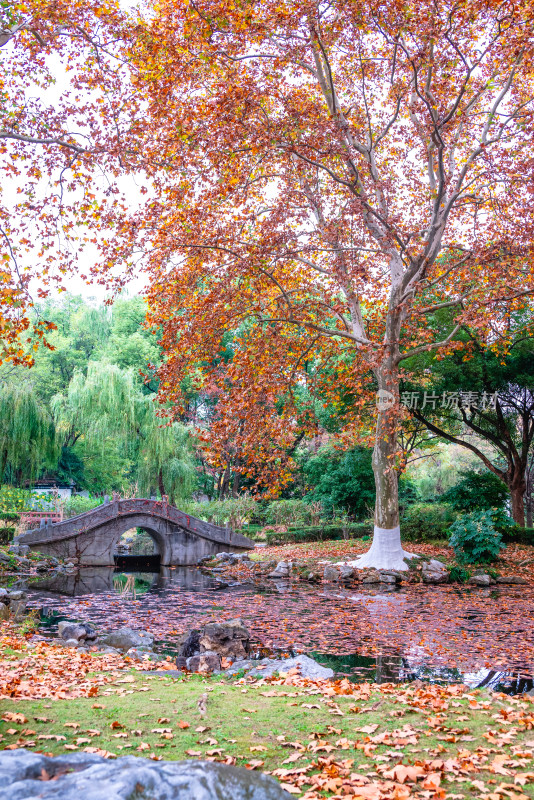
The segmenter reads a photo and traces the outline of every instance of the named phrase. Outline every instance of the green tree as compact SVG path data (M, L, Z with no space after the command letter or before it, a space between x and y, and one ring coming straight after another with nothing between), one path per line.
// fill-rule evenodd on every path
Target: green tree
M111 326L110 335L105 347L101 348L101 354L104 359L125 369L130 368L134 369L139 378L139 371L146 371L148 364L157 365L160 360L160 350L151 331L145 327L146 303L142 297L136 296L129 298L120 298L113 305L111 315Z
M31 378L39 395L45 403L49 403L55 394L66 391L75 371L85 371L90 360L95 358L108 341L111 329L111 315L108 306L92 306L79 296L65 295L59 299L40 305L36 308L36 316L48 319L57 327L46 336L51 348L41 347L34 355L35 363L31 371Z
M190 431L184 426L176 422L168 425L149 414L142 431L139 450L139 467L138 471L139 489L149 495L156 491L169 497L171 503L176 504L179 499L189 498L197 484L197 478Z
M65 445L73 447L83 462L87 481L94 491L115 487L118 482L139 483L139 488L150 493L156 490L169 496L172 502L191 493L195 480L195 465L190 433L187 428L177 423L169 425L166 420L158 417L153 399L145 393L133 369L122 369L115 364L98 361L89 363L86 374L76 371L65 394L55 396L52 403L58 429L63 433ZM101 486L102 480L108 484Z
M344 453L327 446L322 448L305 462L303 469L310 490L306 497L309 501L319 500L324 508L331 513L336 509L342 509L359 519L370 515L374 502L374 480L371 461L372 453L369 448L357 447Z
M59 456L53 420L37 395L32 384L28 382L19 385L3 382L0 386L0 480L6 479L15 485L20 486L36 477L44 467L54 464Z
M461 480L442 495L441 501L452 505L455 510L469 512L477 510L485 510L494 508L503 509L508 495L507 488L501 479L490 471L478 472L474 470L464 472Z
M531 460L534 437L534 341L529 335L529 320L523 315L514 320L502 320L508 327L507 335L513 343L504 355L501 348L484 346L471 330L463 329L457 337L463 341L464 352L456 351L439 360L433 356L424 355L420 357L419 374L424 376L423 383L427 395L436 398L423 406L419 403L410 409L412 416L425 425L431 433L467 449L480 459L487 469L505 483L510 494L512 515L516 524L525 527L525 494L527 487L526 477ZM403 390L420 390L421 386L404 384Z

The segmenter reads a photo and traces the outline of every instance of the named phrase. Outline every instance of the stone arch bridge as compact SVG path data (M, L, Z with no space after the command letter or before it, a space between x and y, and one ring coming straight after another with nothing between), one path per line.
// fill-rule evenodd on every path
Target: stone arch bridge
M112 566L120 537L128 530L138 527L146 530L155 542L162 565L194 565L203 557L226 551L240 551L254 548L254 542L241 534L200 520L186 514L166 502L144 499L122 499L108 503L77 516L55 524L50 522L37 529L26 532L18 537L18 542L46 555L62 558L76 557L81 565Z

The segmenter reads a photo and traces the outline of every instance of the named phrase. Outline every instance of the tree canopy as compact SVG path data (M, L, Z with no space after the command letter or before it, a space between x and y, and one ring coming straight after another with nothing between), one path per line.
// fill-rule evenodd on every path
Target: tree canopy
M383 566L404 565L398 537L397 477L400 376L411 356L451 346L461 325L470 324L484 337L502 320L502 308L520 306L534 287L532 263L532 160L530 154L534 108L530 7L473 1L462 5L411 3L409 16L398 3L250 3L240 6L221 0L195 2L159 1L132 51L132 79L147 108L142 156L156 194L144 216L136 215L109 253L128 253L134 239L144 241L151 269L150 320L161 328L165 357L159 373L161 396L180 408L183 377L200 364L199 385L217 385L219 420L208 435L214 441L231 438L244 473L253 473L258 460L266 467L266 483L289 478L283 464L298 425L296 407L277 404L303 376L302 365L311 354L338 364L337 376L324 387L334 399L349 384L361 395L370 373L379 394L374 458L377 536L395 543ZM212 359L227 328L240 329L231 366L222 372ZM451 328L439 339L427 318L441 308L452 308ZM358 427L358 404L349 427Z

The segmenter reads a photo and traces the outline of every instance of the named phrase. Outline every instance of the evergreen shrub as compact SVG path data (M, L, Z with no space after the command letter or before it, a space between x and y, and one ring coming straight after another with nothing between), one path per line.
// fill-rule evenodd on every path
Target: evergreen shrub
M501 550L504 546L502 542L502 535L495 527L494 513L491 509L463 515L456 520L451 527L450 544L454 551L457 560L460 564L473 563L490 563L496 560Z
M325 525L311 526L279 533L280 532L267 532L265 538L268 545L273 546L295 543L334 540L361 538L372 535L373 531L373 527L372 523L365 522L361 523L353 523L343 526L338 524L332 525Z
M403 540L411 542L423 542L433 539L447 539L449 528L456 518L456 514L450 505L442 503L416 503L406 508L401 517L401 533Z
M504 508L508 495L507 486L495 475L489 471L480 473L475 470L468 470L461 473L462 479L441 496L440 501L450 503L455 510L469 513L477 510L496 509Z
M5 545L10 543L13 541L15 530L15 528L11 527L0 527L0 544Z

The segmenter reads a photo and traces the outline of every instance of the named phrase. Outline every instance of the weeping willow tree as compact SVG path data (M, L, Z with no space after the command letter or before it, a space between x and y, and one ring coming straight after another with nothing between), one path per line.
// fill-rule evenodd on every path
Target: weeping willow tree
M40 402L31 383L16 384L0 383L0 481L5 480L18 486L33 479L45 468L56 465L59 453L58 443L52 418Z
M64 441L71 446L82 439L90 453L97 450L111 457L113 453L127 453L131 459L131 480L138 483L140 490L149 494L155 491L168 495L171 503L190 494L195 482L195 464L190 432L183 426L176 423L169 425L157 417L153 399L144 394L133 370L120 368L116 365L101 361L89 363L86 376L80 372L75 373L65 394L58 394L51 400L57 427L64 435Z
M144 428L144 439L141 444L139 456L139 487L141 491L151 495L157 489L162 495L167 495L172 504L176 504L178 500L190 497L196 483L196 473L190 433L186 427L176 423L169 425L162 425L162 420L157 418L153 410L148 413L147 423Z
M82 436L88 441L101 448L108 446L111 438L126 446L129 438L136 427L139 398L141 394L135 380L132 370L122 370L118 366L104 362L89 362L86 374L76 370L65 394L57 394L52 398L51 405L58 429L63 434L66 445L73 445Z

